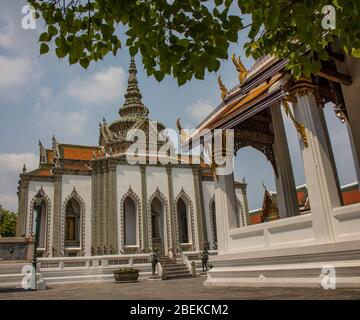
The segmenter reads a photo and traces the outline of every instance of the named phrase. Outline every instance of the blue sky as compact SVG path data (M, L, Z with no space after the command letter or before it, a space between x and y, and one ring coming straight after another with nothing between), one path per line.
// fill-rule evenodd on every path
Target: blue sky
M28 170L35 168L38 163L38 139L49 148L53 133L60 142L77 144L98 145L98 124L104 116L109 122L118 117L118 110L124 101L123 96L126 89L127 71L130 58L126 47L121 50L117 57L110 56L99 62L90 66L87 71L78 66L69 66L67 60L59 61L53 53L39 57L37 39L43 28L39 23L36 30L22 30L21 25L21 9L27 2L23 0L1 0L0 5L0 204L9 209L17 210L16 186L23 163L27 165ZM174 79L167 77L160 84L153 78L148 78L137 56L138 78L144 104L149 108L151 118L160 121L170 128L175 128L175 121L180 116L184 127L192 128L220 103L220 94L216 78L220 73L227 88L237 85L237 74L231 60L223 62L219 72L207 75L204 81L194 80L180 88ZM235 175L239 179L245 176L248 183L248 196L251 210L260 207L263 195L262 180L270 190L275 190L274 177L271 166L262 154L250 148L244 148L238 152ZM340 178L342 184L353 182L355 178L346 129L334 116L329 106L326 112ZM300 184L304 183L303 171L296 133L289 120L285 119L288 141L289 141L296 183ZM244 57L242 46L247 34L243 33L237 45L232 46L230 53L235 52L242 55L245 66L250 67L253 61Z

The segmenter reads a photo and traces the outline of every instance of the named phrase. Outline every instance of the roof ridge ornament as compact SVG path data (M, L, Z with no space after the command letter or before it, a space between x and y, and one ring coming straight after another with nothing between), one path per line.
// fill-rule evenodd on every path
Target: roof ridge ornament
M221 76L218 76L217 80L218 80L219 87L221 92L221 97L224 102L227 97L229 93L228 89L226 88L221 79Z
M243 63L242 62L240 55L239 56L236 60L236 58L235 52L232 56L232 60L235 66L237 71L239 74L239 80L241 85L243 85L247 76L248 76L248 72Z
M46 153L45 149L40 140L39 141L39 163L40 167L41 165L46 163L47 162L46 157Z
M308 141L305 129L305 126L301 123L300 123L296 120L294 115L291 110L288 102L288 98L284 98L282 101L282 104L285 112L287 116L289 116L293 123L295 128L298 132L303 142L305 148L309 147L308 146Z

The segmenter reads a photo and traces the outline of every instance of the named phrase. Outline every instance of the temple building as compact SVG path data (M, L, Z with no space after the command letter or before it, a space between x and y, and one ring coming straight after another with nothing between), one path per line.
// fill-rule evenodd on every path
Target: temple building
M280 219L277 197L277 192L269 190L264 185L264 193L262 207L254 210L249 210L249 225L254 224L266 222L275 220ZM354 182L346 185L341 185L341 195L344 206L349 205L357 203L360 203L360 193L358 183ZM311 207L308 193L306 185L301 185L296 187L296 193L298 204L299 210L299 214L305 214L311 212Z
M360 133L359 118L360 60L337 50L336 43L328 48L331 60L321 62L321 70L314 76L295 79L286 67L288 59L279 59L270 55L262 57L248 71L233 55L233 61L239 74L239 84L229 91L219 78L222 101L195 129L183 144L183 149L190 149L200 144L211 144L215 134L202 135L202 131L214 133L228 128L233 131L234 150L224 150L230 164L239 149L250 146L263 153L272 165L276 184L276 197L265 191L264 209L269 215L259 223L240 228L235 223L237 213L235 207L234 174L217 174L215 181L215 198L218 250L218 255L210 258L214 267L208 273L205 286L296 286L332 288L345 287L360 287L360 250L360 204L354 197L355 191L351 190L342 194L326 119L324 113L324 108L332 108L335 115L348 133L353 159L347 159L346 164L353 161L358 181L360 176ZM306 192L301 202L303 209L299 205L286 133L284 126L284 117L288 117L297 133L304 171ZM270 214L278 211L277 220Z
M51 149L39 144L39 168L27 173L25 167L20 177L18 192L19 204L17 236L31 236L34 232L35 222L34 211L35 195L40 193L42 197L40 232L38 251L43 257L86 256L137 253L146 253L156 248L164 255L185 251L199 250L206 246L212 249L217 248L217 234L214 198L215 190L211 168L189 156L165 164L160 158L170 157L169 153L147 154L146 164L133 164L128 162L127 151L132 142L126 138L131 129L142 129L146 134L152 128L148 108L144 106L138 85L136 67L133 58L129 70L129 76L125 102L119 111L120 117L108 125L104 119L99 127L99 146L86 146L61 143L53 136ZM236 191L237 219L237 227L247 226L248 221L248 208L245 182L234 182L233 187ZM147 135L146 147L159 151L165 142L152 141ZM160 132L166 127L158 121L155 130Z

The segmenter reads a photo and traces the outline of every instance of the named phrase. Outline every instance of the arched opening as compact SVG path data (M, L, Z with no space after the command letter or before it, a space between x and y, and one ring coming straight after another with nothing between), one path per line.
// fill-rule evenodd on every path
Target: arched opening
M40 222L39 239L38 248L42 248L44 249L46 248L47 226L47 205L45 201L43 200L41 204L41 209Z
M127 197L125 200L123 205L124 207L124 240L125 245L137 245L137 214L136 205L134 201L131 197Z
M216 210L215 201L212 201L211 206L211 210L210 215L211 213L211 219L213 234L213 249L217 249L217 234L216 217Z
M177 203L177 211L178 227L178 231L179 243L189 243L189 232L188 215L188 211L187 206L182 198L179 198L178 202Z
M65 218L65 247L80 247L80 225L81 207L79 203L75 198L71 198L66 205Z
M248 203L249 203L249 211L242 216L241 207L237 200L236 207L236 227L246 226L242 218L244 216L249 215L250 224L255 224L265 221L267 216L275 216L279 218L278 212L273 212L270 210L263 213L265 194L270 195L269 201L276 201L275 197L276 193L276 179L273 167L270 161L266 158L262 152L251 146L247 146L238 150L234 162L235 166L234 171L234 177L237 182L243 181L245 176L247 186L246 187Z
M164 222L163 205L161 201L156 197L152 200L151 205L151 217L152 237L152 241L153 249L158 249L159 252L162 253L164 252Z

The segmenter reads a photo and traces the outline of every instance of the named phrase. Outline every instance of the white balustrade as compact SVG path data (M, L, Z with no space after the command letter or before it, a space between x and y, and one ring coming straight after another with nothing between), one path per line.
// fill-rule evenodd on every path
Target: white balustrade
M128 255L117 255L95 256L73 257L61 257L41 258L37 259L40 266L40 270L44 270L81 269L112 268L121 267L130 266L128 267L145 266L150 266L150 254L130 254Z

